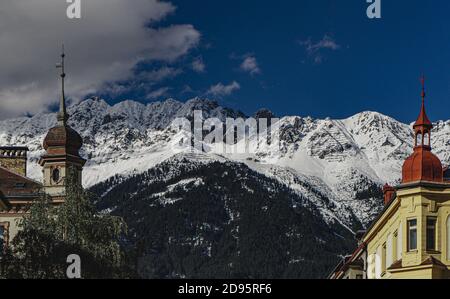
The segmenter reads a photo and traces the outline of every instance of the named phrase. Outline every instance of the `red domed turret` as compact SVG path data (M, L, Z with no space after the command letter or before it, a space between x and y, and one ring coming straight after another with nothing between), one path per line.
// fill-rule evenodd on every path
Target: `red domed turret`
M441 162L438 157L434 155L431 151L426 149L422 147L417 147L414 152L404 163L402 172L403 178L402 182L405 183L420 181L437 182L443 182L443 170Z
M425 105L425 96L424 79L422 79L422 107L418 118L414 125L415 143L414 152L404 163L402 171L402 182L405 183L425 181L430 182L443 182L443 169L442 164L438 157L431 152L431 131L433 126L426 114Z

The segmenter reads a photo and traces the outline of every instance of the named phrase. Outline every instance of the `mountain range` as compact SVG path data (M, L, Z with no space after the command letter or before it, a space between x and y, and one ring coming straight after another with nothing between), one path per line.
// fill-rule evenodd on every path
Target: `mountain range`
M258 146L256 152L248 154L180 153L173 149L182 137L169 126L178 117L192 118L194 111L201 110L205 119L212 117L220 119L248 117L242 112L220 106L217 102L195 98L184 103L171 99L146 105L133 101L125 101L112 106L98 98L91 98L69 107L70 124L84 139L82 154L88 160L83 173L83 184L99 195L99 210L123 216L130 227L130 240L138 249L140 273L146 277L257 277L321 277L327 269L354 245L353 234L368 225L382 208L382 195L381 188L384 183L396 184L400 181L402 163L412 152L413 135L412 126L376 112L364 112L339 120L294 116L279 118L279 147ZM41 171L37 161L43 153L42 142L49 128L56 125L55 113L41 113L33 116L0 121L0 145L25 145L29 147L29 176L41 180ZM432 134L433 150L446 165L450 165L450 120L435 122ZM324 254L314 258L309 252L313 248L321 248ZM273 116L269 110L260 110L254 116ZM253 263L248 261L254 252ZM273 263L265 264L269 258Z

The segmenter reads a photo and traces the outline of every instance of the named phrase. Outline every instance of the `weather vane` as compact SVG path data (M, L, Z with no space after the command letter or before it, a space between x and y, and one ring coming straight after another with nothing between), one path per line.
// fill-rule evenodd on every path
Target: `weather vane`
M421 95L422 97L423 102L426 96L425 89L425 79L426 79L424 74L423 74L420 79L422 86L422 93Z
M63 125L65 125L67 121L68 117L66 110L65 95L65 82L64 82L66 74L65 73L65 54L64 43L62 46L61 62L56 65L57 68L61 68L61 84L62 92L60 102L60 110L58 114L58 121Z

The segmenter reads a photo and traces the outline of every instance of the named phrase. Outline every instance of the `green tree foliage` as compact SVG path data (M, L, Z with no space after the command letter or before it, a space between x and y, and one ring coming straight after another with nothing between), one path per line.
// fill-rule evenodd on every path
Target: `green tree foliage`
M29 214L21 220L20 225L21 230L11 243L10 247L3 256L0 267L0 275L7 278L46 279L61 279L66 278L67 258L70 254L78 254L81 259L81 270L82 278L121 278L130 276L131 271L125 267L124 253L120 245L120 241L126 231L126 227L121 218L108 215L98 214L93 203L93 195L87 192L78 184L74 169L70 170L66 179L68 187L64 204L56 206L48 196L44 195L30 206Z

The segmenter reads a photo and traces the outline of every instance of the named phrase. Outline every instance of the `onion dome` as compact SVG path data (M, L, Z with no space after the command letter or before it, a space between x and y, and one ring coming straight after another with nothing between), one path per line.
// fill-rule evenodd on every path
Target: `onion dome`
M78 133L69 126L65 125L66 126L57 126L49 130L47 135L44 140L43 145L45 150L48 150L49 147L64 147L67 153L78 156L78 153L82 146L83 145L82 138Z
M64 65L65 52L63 47L63 52L61 56L62 62L57 67L62 69L61 75L61 84L62 92L61 94L59 111L57 117L58 125L50 129L44 140L43 145L48 154L64 155L67 154L79 156L79 151L83 145L82 138L78 133L67 124L69 116L66 110L66 104L65 97L64 82L66 75Z
M415 182L419 181L438 182L443 182L443 171L442 164L438 157L429 150L421 147L415 149L413 154L408 158L406 160L403 166L402 174L403 178L403 183Z

